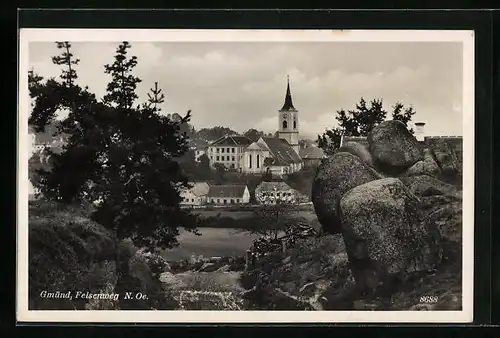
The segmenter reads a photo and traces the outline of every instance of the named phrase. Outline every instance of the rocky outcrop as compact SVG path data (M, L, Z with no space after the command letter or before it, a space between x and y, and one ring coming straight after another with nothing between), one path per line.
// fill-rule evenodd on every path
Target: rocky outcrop
M343 238L357 287L363 292L371 293L382 288L391 288L393 281L404 281L411 273L433 269L440 260L439 234L436 229L428 226L427 222L423 222L418 210L419 202L418 198L409 191L399 179L393 178L387 178L369 182L354 188L345 194L341 200L340 204Z
M338 205L344 193L357 186L384 177L371 168L358 157L346 152L339 152L327 159L319 166L312 186L312 199L316 213L324 231L328 233L337 233L341 232L340 219L338 213Z
M416 139L408 130L402 122L394 120L383 122L372 129L368 136L369 149L375 165L382 172L392 175L400 174L417 162L423 160L423 158L420 147Z
M441 181L433 177L426 175L419 175L417 176L401 177L400 179L407 187L411 193L419 197L425 197L441 195L446 196L454 197L461 200L461 192L455 186Z
M442 173L440 168L434 159L431 150L427 149L423 149L423 160L417 162L410 167L407 171L402 174L402 176L406 176L427 175L437 177Z
M447 143L445 139L441 138L430 138L427 142L428 149L431 149L433 156L441 170L443 175L447 177L451 177L462 173L461 155L459 156L455 150L451 145Z
M372 156L369 151L368 147L363 144L355 142L347 142L341 146L338 151L341 152L346 152L354 155L361 159L364 163L368 164L369 166L373 168L374 167L373 163Z

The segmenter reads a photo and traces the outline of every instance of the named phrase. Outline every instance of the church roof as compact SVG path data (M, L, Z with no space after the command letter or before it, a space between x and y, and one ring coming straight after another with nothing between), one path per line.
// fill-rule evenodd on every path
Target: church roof
M208 197L226 197L241 198L243 195L247 186L245 185L211 185L208 193Z
M289 165L293 163L300 163L303 161L297 153L290 145L285 139L281 139L268 137L263 137L262 139L268 147L272 155L274 160L271 165Z
M297 111L294 107L292 101L291 93L290 88L289 79L287 79L287 89L284 104L282 108L281 107L280 112L287 111Z
M244 136L234 135L226 135L212 142L209 146L245 146L245 147L253 143L254 142L250 139Z

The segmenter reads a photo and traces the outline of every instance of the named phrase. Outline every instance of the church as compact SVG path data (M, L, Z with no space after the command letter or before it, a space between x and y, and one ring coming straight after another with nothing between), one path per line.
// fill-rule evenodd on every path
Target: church
M289 79L287 79L287 85L285 99L283 106L278 112L278 137L262 137L255 142L243 136L233 136L227 135L211 143L206 151L212 166L216 163L222 163L227 169L234 169L244 173L255 174L261 174L267 172L280 176L299 171L303 168L304 162L299 153L299 124L298 111L293 105Z

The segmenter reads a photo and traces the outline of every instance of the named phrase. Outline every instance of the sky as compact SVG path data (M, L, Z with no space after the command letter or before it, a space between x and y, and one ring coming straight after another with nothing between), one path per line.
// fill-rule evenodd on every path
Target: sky
M272 133L278 129L278 111L283 105L288 74L294 106L299 110L300 136L314 139L327 128L336 127L335 112L341 109L353 109L362 96L367 100L382 99L386 110L391 111L391 107L398 101L415 109L414 122L426 122L425 133L429 135L462 135L462 44L458 42L170 42L130 42L129 55L136 55L139 62L133 73L143 80L137 87L138 103L147 101L147 93L157 81L166 97L161 107L165 112L176 112L182 115L188 110L192 111L191 123L198 129L215 126L229 127L238 132L254 128ZM86 86L99 97L103 97L110 76L104 73L104 65L112 62L119 42L72 42L72 52L81 61L77 67L79 85ZM59 53L55 43L43 42L31 42L29 46L29 65L39 74L45 77L59 77L60 68L52 64L51 57Z

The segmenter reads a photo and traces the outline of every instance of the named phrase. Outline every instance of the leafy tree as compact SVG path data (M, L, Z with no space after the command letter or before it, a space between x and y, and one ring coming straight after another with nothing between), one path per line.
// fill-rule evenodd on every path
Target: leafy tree
M197 133L197 138L202 140L209 141L213 141L226 135L237 135L238 133L231 129L226 127L218 126L214 126L216 127L208 128L204 128L200 129Z
M156 110L158 104L164 103L164 99L165 97L160 88L158 88L158 82L155 82L155 87L150 89L150 93L147 94L148 96L149 107L151 108L151 105L155 111Z
M325 131L326 132L318 136L316 143L324 150L326 154L332 154L340 145L342 135L349 136L366 136L374 127L382 122L386 119L388 113L383 107L383 101L380 99L373 99L369 106L362 97L354 110L346 111L342 109L336 112L336 118L339 126ZM393 108L392 118L401 121L407 126L415 112L412 107L406 109L401 103L397 103ZM410 132L414 132L410 128Z
M61 122L62 129L70 135L62 153L52 155L52 171L40 171L41 191L47 198L63 203L86 201L95 202L96 206L92 219L115 232L118 238L129 238L139 247L144 247L149 250L172 247L177 244L178 227L194 230L196 218L179 207L180 198L179 193L182 186L188 186L178 163L172 159L180 156L188 149L187 140L179 131L180 125L190 120L190 111L177 123L146 106L132 108L133 99L137 97L134 91L139 79L129 73L137 62L136 58L127 59L123 56L130 45L124 41L118 49L114 64L106 67L106 73L111 73L113 80L108 86L107 100L98 103L94 95L74 85L75 91L64 90L64 85L54 80L46 82L31 116L39 116L40 126L60 106L73 106L67 118Z
M259 138L265 136L265 133L261 131L259 131L253 128L247 130L243 135L254 141L254 142L259 140Z
M218 163L218 162L214 164L215 174L215 180L216 184L223 184L225 179L225 174L226 170L225 166L221 163Z
M393 111L392 116L393 120L397 120L402 122L408 129L410 133L414 134L414 130L412 128L408 128L408 124L416 113L413 108L412 106L405 108L403 104L399 102L393 106Z
M262 176L262 181L269 182L271 182L273 179L272 173L269 171L265 171L263 175Z
M294 222L294 216L298 209L296 205L291 203L285 203L278 200L272 204L264 204L254 211L258 226L251 229L250 232L267 238L274 242L279 239L280 234L286 232L287 228L293 226Z
M71 44L67 41L63 42L56 42L57 48L62 50L61 55L52 57L53 64L64 66L68 67L62 70L61 78L64 84L71 87L76 79L77 79L77 75L76 70L72 67L78 64L80 60L74 57L70 50Z
M131 74L133 69L137 64L137 56L127 57L128 50L131 46L127 41L123 41L119 46L116 52L115 61L111 64L105 65L105 73L112 75L112 81L108 83L107 88L108 94L104 96L104 102L108 104L114 104L120 108L131 108L134 102L138 97L135 92L137 84L141 82L141 79Z

